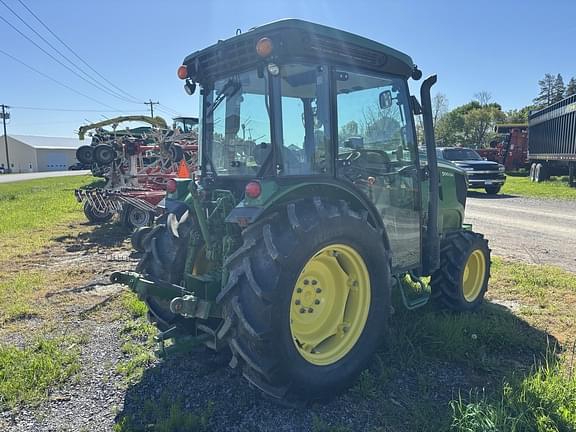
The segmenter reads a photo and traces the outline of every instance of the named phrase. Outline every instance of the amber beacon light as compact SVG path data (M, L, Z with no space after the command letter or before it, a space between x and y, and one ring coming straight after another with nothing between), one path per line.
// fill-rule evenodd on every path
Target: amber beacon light
M263 37L257 42L256 46L256 50L257 54L261 57L265 57L269 56L272 52L273 48L273 44L271 39L267 37Z

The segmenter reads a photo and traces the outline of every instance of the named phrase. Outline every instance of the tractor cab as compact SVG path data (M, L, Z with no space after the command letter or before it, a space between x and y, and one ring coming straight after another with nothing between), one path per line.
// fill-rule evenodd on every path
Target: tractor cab
M470 310L479 306L487 289L490 259L486 240L463 224L466 193L465 173L453 165L437 163L433 131L430 92L435 76L422 81L420 102L408 92L408 79L420 80L421 73L408 56L380 43L339 30L299 20L284 20L260 26L187 56L177 72L188 94L200 91L200 173L193 179L176 179L167 186L166 217L140 240L143 257L136 273L113 273L112 280L129 285L148 305L151 319L159 329L160 354L204 344L213 350L231 353L230 366L239 368L245 378L268 395L287 404L328 398L351 385L385 335L390 319L392 290L398 290L409 310L426 304L430 297L453 310ZM413 117L422 113L427 150L424 158L419 154ZM429 285L420 276L431 276ZM415 287L417 297L409 297Z
M399 269L420 267L422 257L419 252L422 239L421 231L423 172L419 165L413 113L420 105L410 97L407 80L420 78L421 73L408 56L386 46L352 34L299 20L285 20L262 26L188 56L178 71L188 92L200 86L201 98L202 186L234 189L242 203L226 220L246 224L254 222L281 193L286 201L296 195L316 193L347 196L355 207L368 209L371 220L381 228L388 227L386 240L396 252L392 254L393 265ZM238 184L251 185L248 193Z

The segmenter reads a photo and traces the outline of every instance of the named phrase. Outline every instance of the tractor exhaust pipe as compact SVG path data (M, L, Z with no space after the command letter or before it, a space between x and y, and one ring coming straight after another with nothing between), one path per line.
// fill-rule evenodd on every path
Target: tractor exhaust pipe
M423 254L423 265L425 274L432 274L435 270L439 268L440 256L440 237L438 229L439 209L439 174L437 162L436 147L434 133L434 127L432 117L432 106L430 90L437 81L437 75L431 75L422 83L420 91L426 149L428 165L429 189L428 219Z

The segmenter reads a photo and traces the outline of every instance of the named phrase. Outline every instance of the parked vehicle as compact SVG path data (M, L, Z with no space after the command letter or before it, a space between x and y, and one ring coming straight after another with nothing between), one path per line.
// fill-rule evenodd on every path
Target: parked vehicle
M492 142L489 148L476 149L477 153L488 160L500 163L505 166L506 172L516 171L530 167L528 159L528 125L519 123L513 124L496 124L495 130L498 134L498 139Z
M569 175L569 185L576 188L576 95L572 95L541 110L529 114L528 155L530 162L530 177L532 181L539 182L547 180L552 176Z
M466 172L468 180L468 188L472 189L476 189L480 188L485 190L487 194L495 194L499 193L506 179L504 165L491 161L486 160L479 155L475 150L469 148L455 147L446 147L442 148L437 148L437 153L438 159L442 159L450 161Z
M69 166L68 169L69 170L90 170L92 166L91 164L87 164L80 162L78 162L74 164Z
M256 28L189 55L177 71L190 95L200 86L202 143L200 180L176 179L165 201L166 219L134 243L144 251L137 273L114 273L111 280L129 285L147 303L152 321L159 327L160 355L204 345L214 350L233 353L230 365L239 369L245 378L268 395L287 404L330 398L353 383L385 336L391 309L391 290L398 290L407 309L425 305L431 297L428 285L419 277L431 275L431 296L439 304L456 311L474 310L481 304L488 285L491 258L487 240L463 223L467 189L465 173L450 162L436 160L430 92L437 76L426 78L420 88L421 104L409 94L408 79L420 80L422 74L409 56L384 45L350 33L298 20L282 20ZM419 159L413 114L423 114L427 158Z

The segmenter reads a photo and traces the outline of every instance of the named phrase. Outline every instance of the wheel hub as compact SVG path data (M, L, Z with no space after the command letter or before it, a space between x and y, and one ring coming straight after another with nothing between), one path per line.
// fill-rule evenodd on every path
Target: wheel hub
M347 245L335 244L322 249L310 258L302 270L296 283L291 300L290 327L295 344L300 354L309 362L318 365L326 365L334 363L347 354L356 343L362 332L367 319L370 302L370 283L369 274L363 259L354 249Z
M466 301L471 302L475 301L482 290L484 283L486 268L486 260L484 255L481 250L477 249L472 252L468 258L465 265L462 278L463 294Z

